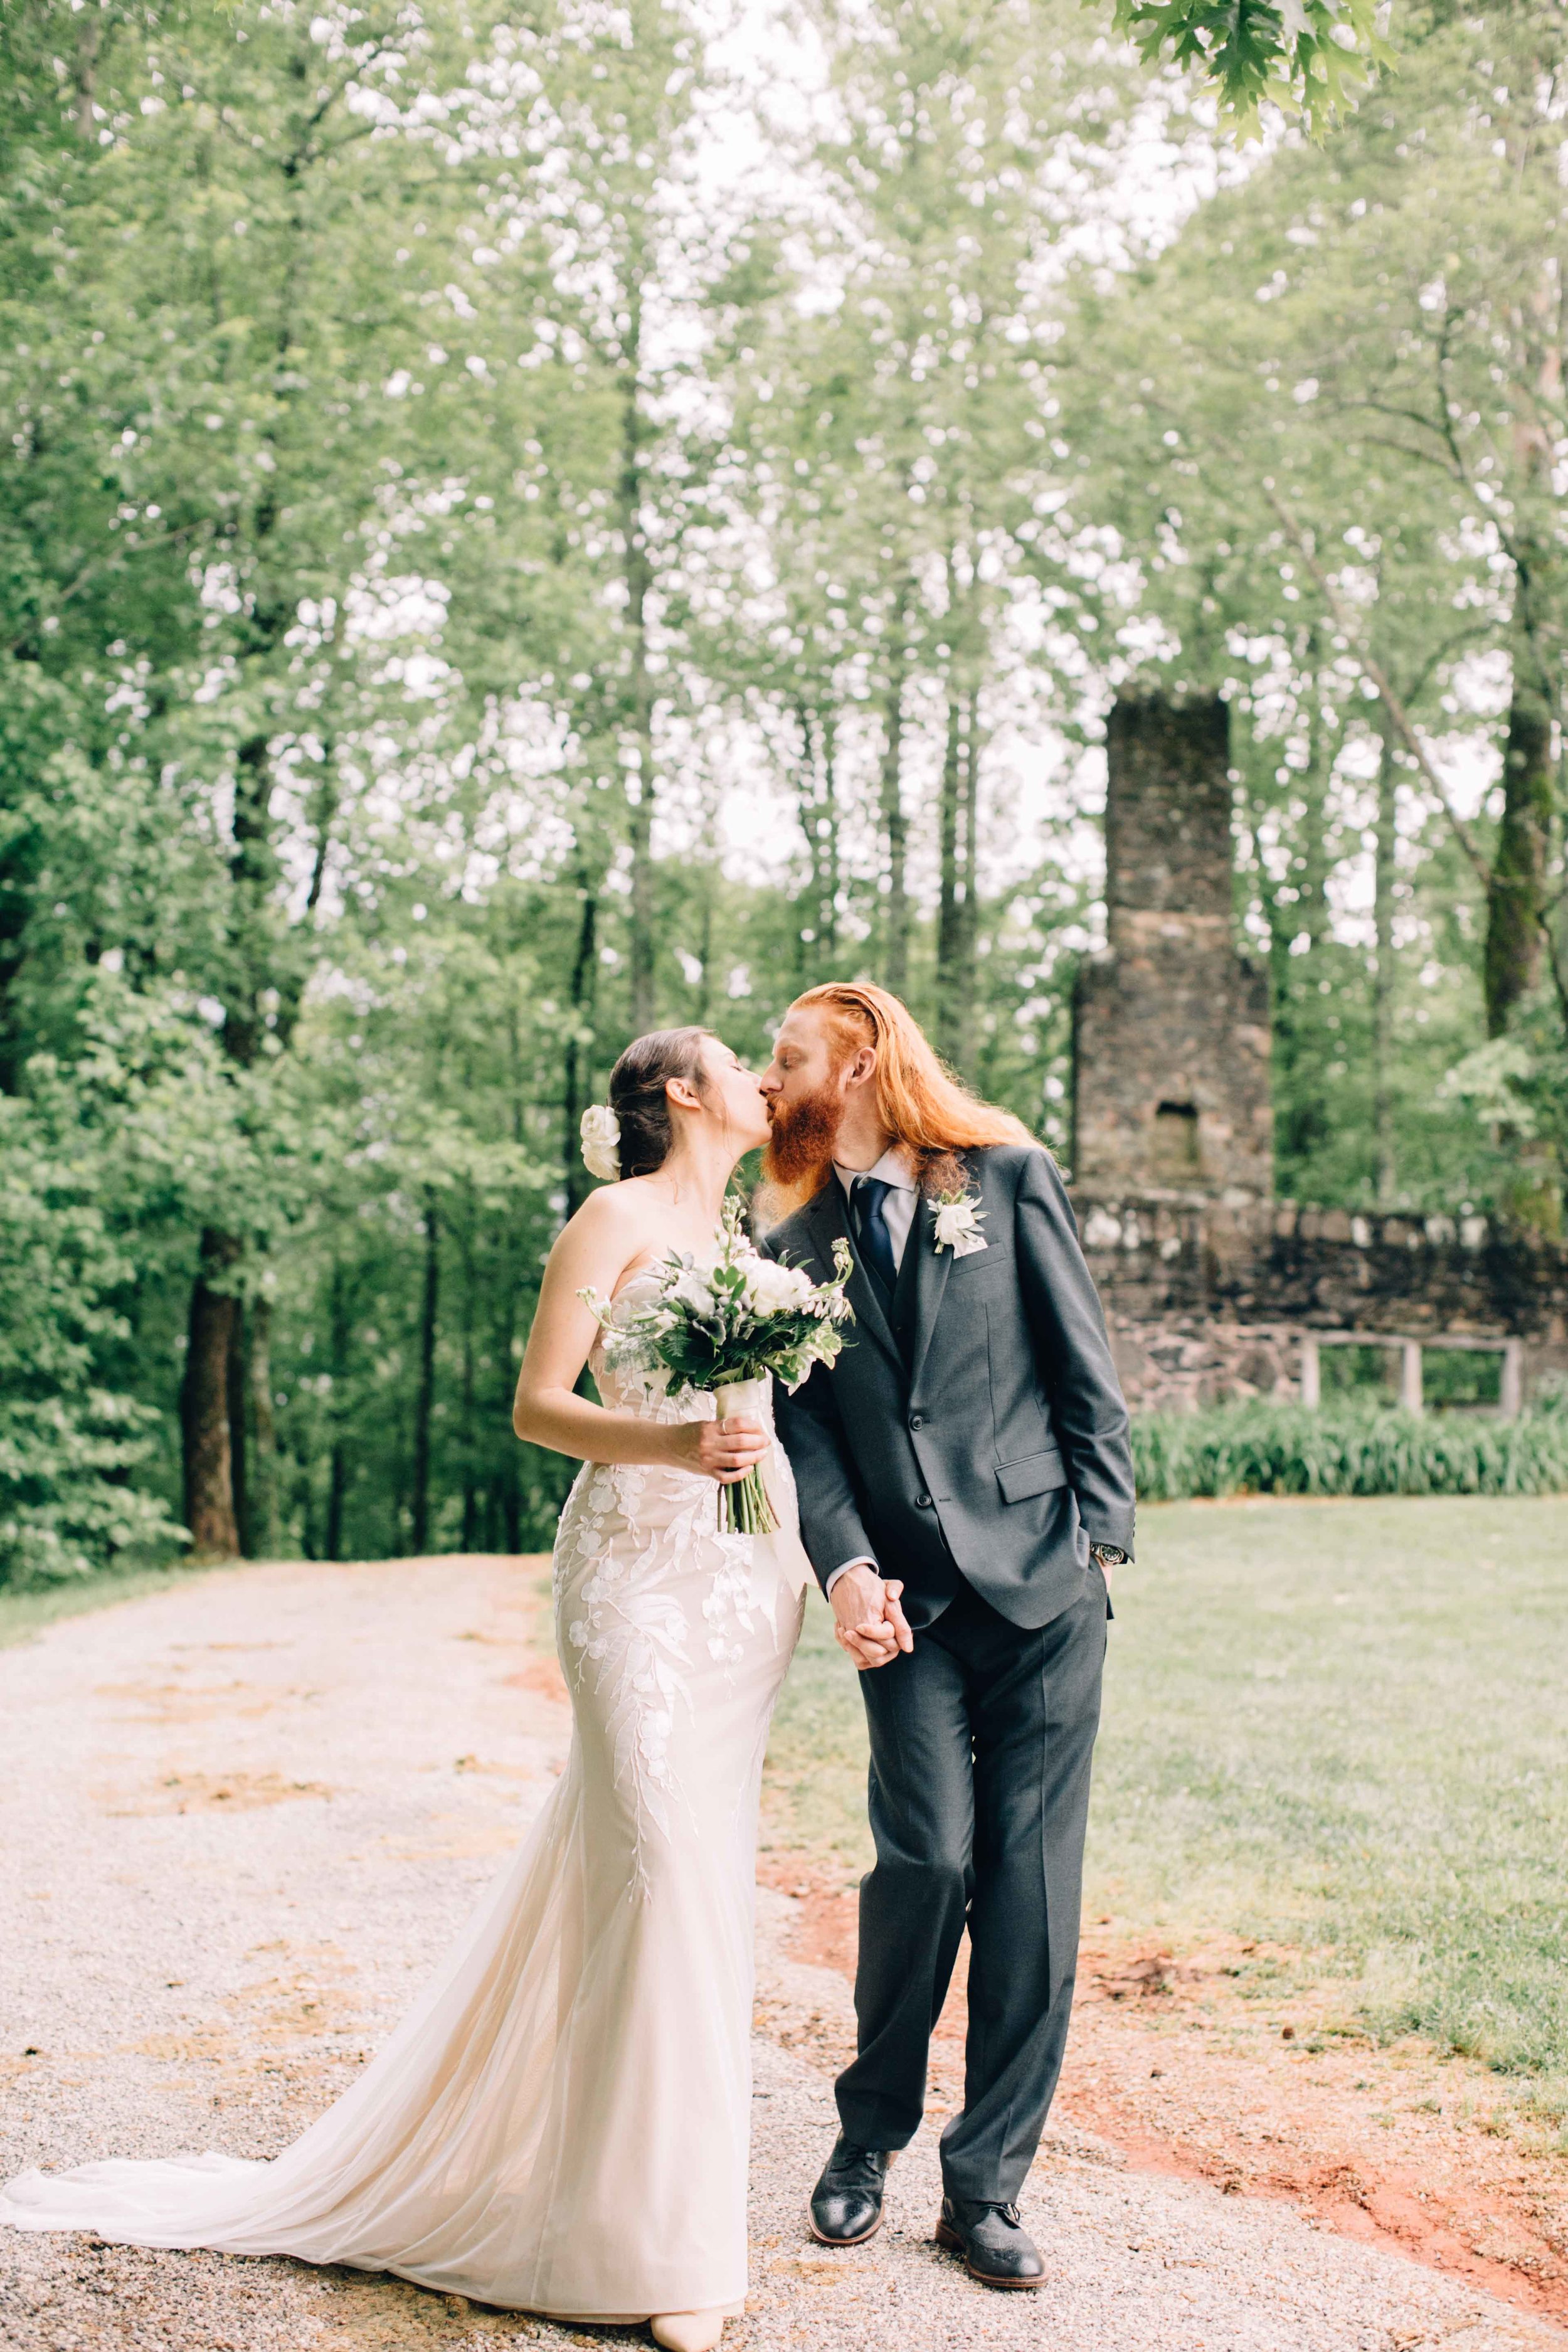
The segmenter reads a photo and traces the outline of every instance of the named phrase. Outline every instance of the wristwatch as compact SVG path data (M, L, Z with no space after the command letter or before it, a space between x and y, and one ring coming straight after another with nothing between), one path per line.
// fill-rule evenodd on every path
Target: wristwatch
M1113 1545L1095 1542L1089 1546L1091 1557L1103 1572L1112 1567L1126 1564L1129 1556L1124 1550Z

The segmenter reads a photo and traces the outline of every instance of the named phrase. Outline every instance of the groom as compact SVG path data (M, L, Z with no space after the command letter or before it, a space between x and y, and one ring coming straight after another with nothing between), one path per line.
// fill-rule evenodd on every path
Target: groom
M966 1926L971 1941L964 2105L941 2135L944 2197L936 2235L988 2286L1037 2288L1044 2268L1015 2204L1035 2154L1063 2058L1073 1988L1091 1754L1098 1722L1110 1567L1131 1556L1134 1502L1126 1412L1069 1204L1053 1162L1016 1118L977 1101L950 1079L903 1004L873 985L831 983L807 992L786 1013L763 1084L772 1128L766 1174L798 1206L769 1233L763 1247L827 1279L837 1236L852 1243L854 1321L840 1357L779 1403L780 1428L798 1484L803 1535L845 1648L861 1670L871 1749L869 1804L877 1862L861 1886L857 2057L837 2082L841 2132L810 2203L813 2232L828 2244L859 2243L880 2226L887 2167L921 2121L929 2046Z

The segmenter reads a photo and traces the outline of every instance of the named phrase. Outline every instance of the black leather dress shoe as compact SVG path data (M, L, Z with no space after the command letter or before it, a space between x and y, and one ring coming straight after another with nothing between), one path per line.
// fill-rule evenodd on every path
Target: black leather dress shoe
M963 2255L969 2274L983 2284L1002 2289L1023 2290L1038 2289L1045 2282L1044 2265L1014 2206L944 2197L935 2235L938 2243Z
M880 2228L887 2172L892 2153L864 2147L840 2135L812 2196L809 2211L811 2230L818 2241L828 2245L851 2246L867 2241Z

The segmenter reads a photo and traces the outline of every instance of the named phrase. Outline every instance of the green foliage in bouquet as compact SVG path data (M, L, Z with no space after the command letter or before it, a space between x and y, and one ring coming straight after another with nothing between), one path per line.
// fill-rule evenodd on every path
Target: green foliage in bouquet
M832 1363L842 1346L841 1324L852 1317L844 1288L853 1263L847 1242L836 1244L834 1281L816 1286L802 1270L761 1256L741 1228L739 1204L731 1200L725 1206L719 1255L711 1267L700 1267L689 1254L672 1255L664 1264L660 1297L626 1327L645 1342L652 1359L669 1371L675 1390L711 1391L729 1383L776 1375L792 1391L801 1384L816 1362Z
M843 1345L842 1325L853 1316L844 1290L853 1262L847 1242L835 1243L835 1279L815 1286L804 1271L762 1256L742 1228L740 1202L732 1198L725 1203L714 1263L700 1266L690 1253L673 1253L659 1265L659 1296L620 1327L609 1320L609 1311L589 1292L581 1293L605 1328L612 1360L668 1371L671 1392L714 1391L776 1376L793 1391L816 1363L832 1363ZM729 1532L770 1533L778 1527L758 1468L754 1465L742 1478L721 1488L721 1522Z

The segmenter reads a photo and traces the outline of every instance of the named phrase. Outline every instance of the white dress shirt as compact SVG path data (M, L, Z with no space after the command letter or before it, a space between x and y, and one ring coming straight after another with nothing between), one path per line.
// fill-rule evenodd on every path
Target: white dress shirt
M884 1199L882 1211L889 1239L896 1268L900 1268L918 1208L919 1196L917 1184L900 1146L889 1146L871 1168L858 1171L835 1161L835 1173L849 1204L851 1233L855 1231L853 1187L858 1176L876 1178L892 1187ZM850 1568L863 1564L875 1569L878 1563L864 1554L841 1563L828 1577L824 1590L829 1598L836 1581Z
M860 1176L875 1179L892 1187L883 1202L883 1217L889 1233L896 1269L900 1266L918 1206L918 1188L900 1146L893 1145L869 1169L855 1170L836 1161L834 1170L850 1207L851 1232L855 1231L854 1184Z

